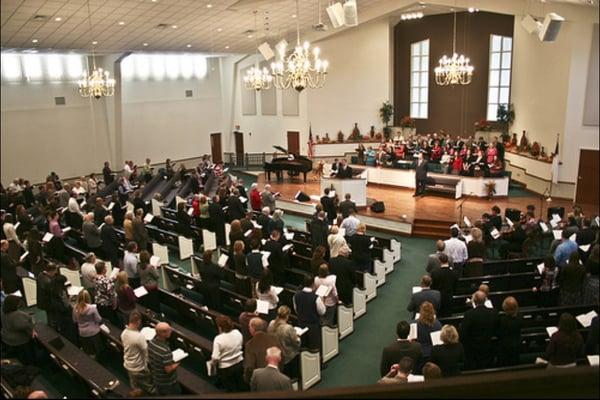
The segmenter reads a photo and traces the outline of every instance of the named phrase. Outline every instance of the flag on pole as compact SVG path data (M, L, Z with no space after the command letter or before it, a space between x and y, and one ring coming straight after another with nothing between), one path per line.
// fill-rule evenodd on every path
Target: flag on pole
M308 157L311 158L313 157L313 143L312 128L310 123L309 126L309 132L308 151Z
M558 159L559 151L559 134L557 134L557 137L555 149L553 154L552 165L552 182L556 184L558 183L559 169L559 157Z

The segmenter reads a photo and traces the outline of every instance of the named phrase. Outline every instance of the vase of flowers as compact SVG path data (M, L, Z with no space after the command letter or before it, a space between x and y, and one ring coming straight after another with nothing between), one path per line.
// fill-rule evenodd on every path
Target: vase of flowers
M405 137L409 137L412 135L416 134L416 127L415 120L413 119L409 116L404 116L400 121L400 127L402 128L402 132L401 135Z
M486 119L482 119L474 123L476 133L477 132L489 132L492 130L492 126L490 122L489 123Z

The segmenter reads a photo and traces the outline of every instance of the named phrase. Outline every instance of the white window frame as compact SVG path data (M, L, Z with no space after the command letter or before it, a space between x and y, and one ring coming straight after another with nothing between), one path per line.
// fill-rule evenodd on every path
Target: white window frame
M426 39L418 42L411 43L410 52L410 93L409 114L412 119L428 119L429 79L429 70L430 40ZM418 63L418 68L415 68L415 63ZM413 109L416 105L416 110Z
M491 34L490 36L489 55L490 53L489 62L488 89L487 97L486 118L489 121L497 121L497 111L499 104L508 105L510 102L512 71L512 53L513 37ZM494 48L494 42L495 38L499 38L500 42L500 48ZM497 65L494 64L497 59Z

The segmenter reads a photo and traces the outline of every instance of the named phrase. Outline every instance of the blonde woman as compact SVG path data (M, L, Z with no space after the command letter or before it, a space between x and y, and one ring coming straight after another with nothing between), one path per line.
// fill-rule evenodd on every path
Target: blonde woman
M433 346L431 352L430 361L439 366L442 372L442 376L454 376L460 374L464 360L464 349L459 340L459 334L455 327L451 325L444 325L441 330L440 335L440 339L444 344Z
M417 340L421 345L424 362L428 361L431 354L432 342L430 334L441 329L441 323L436 319L435 310L431 302L425 301L419 306L419 317L416 321L417 325Z
M336 225L331 228L331 232L327 239L328 244L330 251L330 257L333 258L337 257L342 249L346 249L346 253L350 253L350 249L344 237L339 233L339 229Z
M290 317L291 311L289 307L282 305L277 310L277 315L276 319L270 322L267 332L273 335L278 339L282 353L284 366L283 367L283 371L287 376L292 377L298 376L297 368L297 364L294 360L300 352L301 340L293 326L288 322Z
M125 216L123 224L125 235L126 240L129 242L134 240L133 223L133 212L129 211L125 214Z
M77 325L80 338L83 350L93 358L94 358L102 351L102 340L100 332L100 327L102 322L102 318L98 312L96 305L91 304L91 298L89 292L84 289L78 295L75 307L73 309L73 320Z
M130 313L135 310L137 301L133 288L129 284L127 272L121 271L117 274L116 283L117 306L121 323L124 327L128 322Z

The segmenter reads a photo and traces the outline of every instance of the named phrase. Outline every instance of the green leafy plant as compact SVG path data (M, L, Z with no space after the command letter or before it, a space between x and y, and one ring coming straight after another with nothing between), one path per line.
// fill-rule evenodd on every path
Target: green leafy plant
M497 121L502 130L502 136L505 141L510 139L510 133L509 135L510 128L515 118L514 106L512 103L507 105L505 104L499 104L497 111Z
M380 115L381 118L386 127L389 126L389 122L390 122L393 116L394 112L394 108L392 104L388 101L385 101L379 111Z

